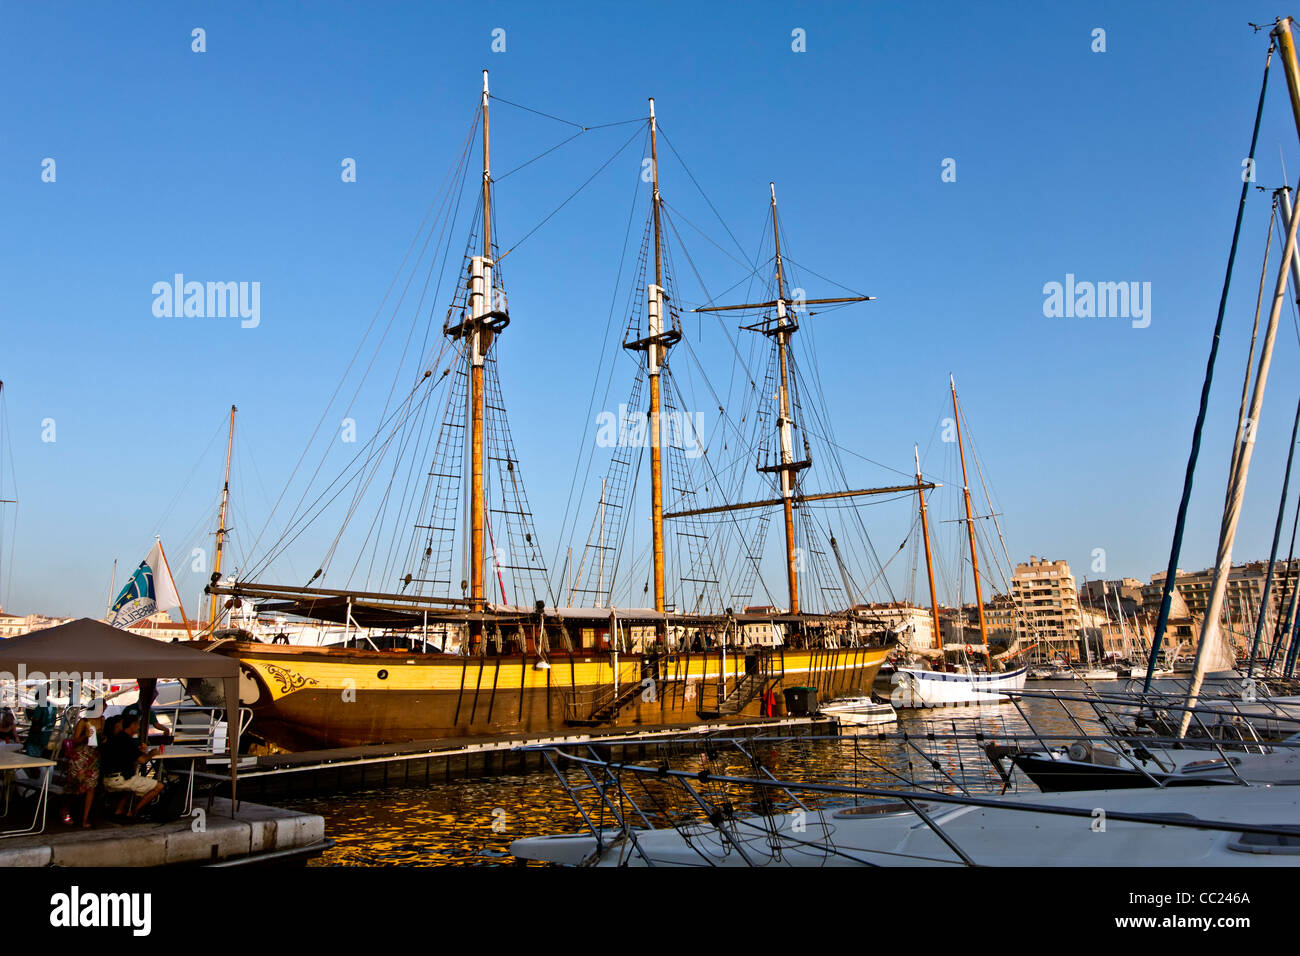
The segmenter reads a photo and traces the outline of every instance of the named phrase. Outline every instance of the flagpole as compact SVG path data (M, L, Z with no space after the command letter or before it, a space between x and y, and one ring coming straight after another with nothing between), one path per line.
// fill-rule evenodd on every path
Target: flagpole
M163 562L164 567L167 572L173 593L176 594L179 609L190 639L194 639L193 629L190 622L185 613L183 606L183 600L177 588L164 550L161 544L160 537L156 537L156 539Z
M117 559L115 558L113 562L113 569L111 575L108 602L107 614L112 614L113 606L116 600L115 588Z

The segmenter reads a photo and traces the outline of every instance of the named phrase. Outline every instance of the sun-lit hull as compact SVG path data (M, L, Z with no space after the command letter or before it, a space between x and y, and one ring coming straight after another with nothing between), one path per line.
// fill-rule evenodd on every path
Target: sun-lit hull
M609 654L552 652L542 668L536 655L467 656L367 650L321 649L229 641L213 649L242 661L241 697L254 713L253 732L279 747L296 750L487 735L536 735L565 731L575 724L640 727L709 721L699 713L704 693L723 680L723 657L718 651L675 654L654 660L634 654L617 656ZM812 685L823 699L870 687L891 647L776 650L771 657L771 679L766 686L781 706L784 688ZM729 649L725 661L725 680L730 688L746 673L746 657ZM617 694L627 699L606 719L594 719L592 703ZM762 693L725 718L762 716Z

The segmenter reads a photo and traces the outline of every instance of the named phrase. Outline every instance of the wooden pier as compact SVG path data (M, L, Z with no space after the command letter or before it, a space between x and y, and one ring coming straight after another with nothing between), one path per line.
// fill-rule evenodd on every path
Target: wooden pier
M598 742L622 759L639 759L661 752L664 747L684 738L715 736L806 736L833 733L837 724L833 719L817 717L754 718L738 717L731 721L666 725L629 734L626 728L609 728L565 735L523 738L517 736L446 738L436 740L319 750L256 757L256 763L240 763L239 793L260 800L375 789L430 786L460 779L531 773L547 769L542 754L531 747ZM224 784L224 775L195 774L207 777L218 788Z

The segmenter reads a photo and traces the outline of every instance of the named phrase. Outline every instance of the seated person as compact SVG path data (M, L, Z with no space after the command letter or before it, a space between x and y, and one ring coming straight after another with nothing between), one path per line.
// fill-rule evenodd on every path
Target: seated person
M107 739L100 747L100 766L104 787L107 792L119 794L125 799L134 794L141 798L128 815L133 818L147 805L159 796L163 790L163 785L153 779L138 774L140 766L156 753L146 749L138 739L140 720L138 716L123 716L118 732Z
M156 712L151 708L149 716L150 731L149 735L151 739L159 736L152 731L156 730L161 732L161 743L170 743L170 734L167 727L161 723ZM142 714L142 706L138 701L125 707L122 712L123 717L134 716L138 721ZM158 696L155 690L154 699Z
M16 718L11 708L6 706L0 709L0 743L18 743L17 727Z

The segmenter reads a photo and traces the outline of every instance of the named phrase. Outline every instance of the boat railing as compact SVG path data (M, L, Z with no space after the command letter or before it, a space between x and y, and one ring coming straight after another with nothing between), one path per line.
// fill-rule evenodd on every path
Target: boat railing
M928 862L977 864L945 825L952 810L962 807L1097 820L1096 809L1018 799L1009 802L996 794L958 793L817 781L781 780L767 770L753 775L714 772L722 749L736 743L736 757L753 763L753 754L737 741L710 737L702 743L713 755L702 770L614 761L607 750L589 745L545 745L538 748L576 806L595 841L583 864L599 863L610 850L618 849L620 864L635 856L651 867L657 862L644 844L645 833L655 826L634 795L634 789L647 794L676 786L698 812L659 814L705 865L716 861L716 855L731 856L750 866L767 865L785 854L814 848L830 857L869 865L873 862L837 845L827 819L833 815L909 813L931 831L953 857L926 856ZM1106 809L1106 821L1267 837L1295 843L1296 828L1202 819L1183 812L1153 813ZM763 794L765 798L755 801L761 813L736 806L737 793ZM747 738L750 749L761 738Z
M150 710L167 728L174 744L190 746L209 751L215 756L227 754L229 747L229 725L224 707L184 703L158 705L154 704ZM239 733L241 737L252 721L252 710L241 706L238 713Z

